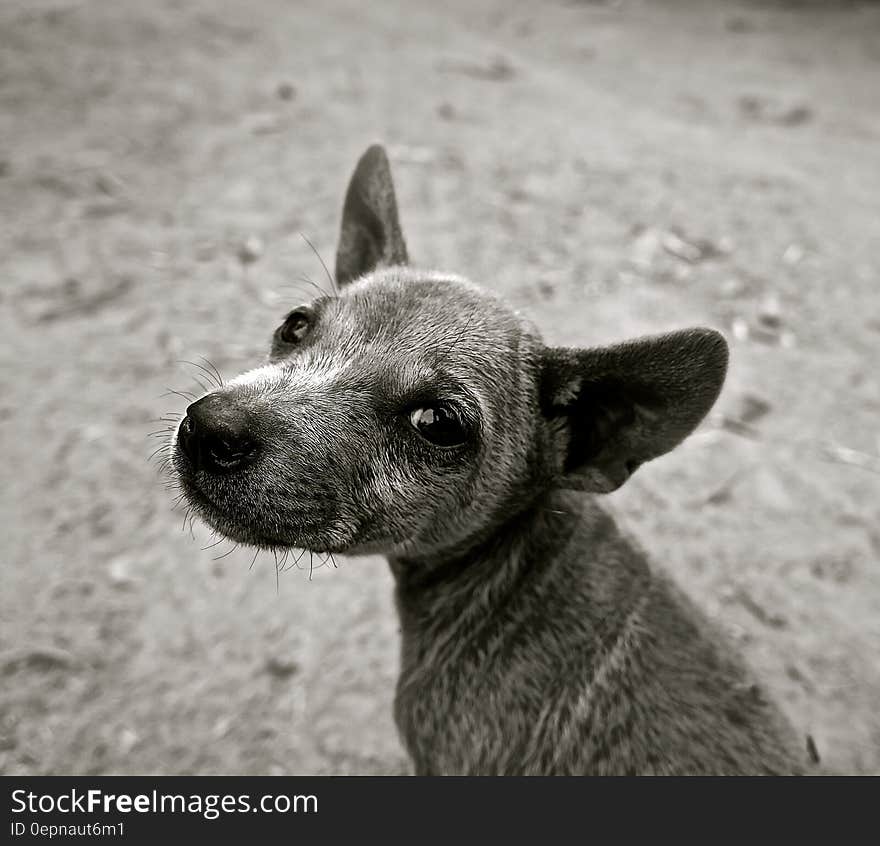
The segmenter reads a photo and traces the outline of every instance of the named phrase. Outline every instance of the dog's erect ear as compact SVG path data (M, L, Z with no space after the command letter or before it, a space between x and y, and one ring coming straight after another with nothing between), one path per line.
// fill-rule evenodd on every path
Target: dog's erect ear
M339 285L343 285L379 267L407 263L407 252L399 221L396 201L389 163L384 148L373 144L361 157L351 178L345 198L340 236L336 259L336 278Z
M671 450L693 431L715 402L725 378L729 351L723 337L712 329L696 328L636 340L604 348L588 349L546 348L542 363L540 394L542 412L561 431L558 469L570 487L598 492L610 492L624 483L639 465Z

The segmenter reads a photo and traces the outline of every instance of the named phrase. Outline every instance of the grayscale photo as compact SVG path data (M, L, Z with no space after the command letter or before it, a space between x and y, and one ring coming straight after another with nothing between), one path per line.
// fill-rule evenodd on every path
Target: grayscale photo
M0 771L7 776L839 776L880 775L880 2L806 0L375 0L156 0L0 0L0 444L4 458L0 619ZM273 795L236 810L317 814L321 784L307 795ZM38 815L64 808L19 797L12 835L40 834ZM86 807L126 837L125 806Z

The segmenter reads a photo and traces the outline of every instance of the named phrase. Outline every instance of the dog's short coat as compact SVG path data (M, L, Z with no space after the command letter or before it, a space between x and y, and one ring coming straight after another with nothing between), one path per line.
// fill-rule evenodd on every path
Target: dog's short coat
M352 177L345 200L336 266L337 293L293 310L276 331L268 363L233 380L191 405L174 438L174 466L189 500L208 523L234 540L265 547L387 555L394 575L402 633L401 668L395 704L395 719L418 774L800 773L803 761L797 737L713 627L616 527L594 496L618 488L640 465L672 449L695 428L714 403L725 377L728 352L723 337L710 329L690 329L602 348L547 348L533 325L492 295L458 276L410 268L386 154L376 145L363 155Z

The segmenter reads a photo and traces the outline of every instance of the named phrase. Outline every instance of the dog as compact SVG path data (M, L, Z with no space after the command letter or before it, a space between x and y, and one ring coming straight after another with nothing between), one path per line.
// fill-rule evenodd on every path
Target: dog
M793 774L805 769L796 733L723 638L684 595L617 526L598 500L619 487L643 464L668 452L693 431L714 404L725 378L729 350L721 334L708 328L692 328L607 346L574 349L545 346L536 327L493 294L460 276L410 267L387 156L381 146L371 146L358 161L345 197L335 271L336 291L290 311L273 335L268 361L191 403L172 438L173 467L186 498L205 522L233 541L265 548L386 556L394 576L403 643L394 717L417 774Z

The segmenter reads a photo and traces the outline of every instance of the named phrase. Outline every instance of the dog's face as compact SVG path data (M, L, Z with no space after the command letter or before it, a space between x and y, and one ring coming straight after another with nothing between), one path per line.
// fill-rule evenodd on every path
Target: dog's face
M393 554L440 548L464 540L528 480L537 395L534 364L540 343L529 325L498 301L460 279L398 267L377 272L343 288L339 296L322 298L292 311L274 333L269 362L232 380L191 407L176 436L173 461L184 492L206 522L233 540L263 546L296 546L318 551L378 551Z
M380 147L363 155L347 192L336 270L338 292L291 311L274 334L267 364L245 373L191 405L173 437L173 465L187 499L207 523L233 540L262 547L299 547L314 551L381 552L400 558L438 557L467 547L513 516L552 483L604 493L621 485L640 464L671 449L694 428L713 403L724 379L727 352L723 338L710 330L691 330L601 349L576 350L545 348L533 326L490 294L460 278L409 269L387 161Z

